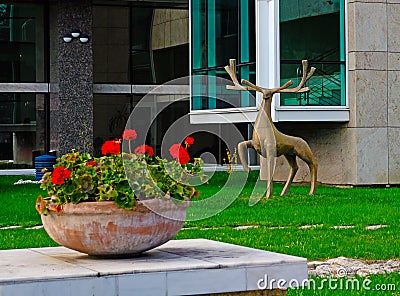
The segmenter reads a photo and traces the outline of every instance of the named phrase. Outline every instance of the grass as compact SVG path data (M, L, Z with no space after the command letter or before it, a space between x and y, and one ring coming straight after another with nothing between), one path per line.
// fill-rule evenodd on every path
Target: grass
M227 183L227 173L215 173L209 184L199 186L202 200L217 200L210 209L207 205L196 208L196 200L188 213L189 220L176 238L205 238L304 257L310 260L326 259L341 256L371 260L395 259L400 257L400 188L337 188L319 185L316 196L308 196L308 186L293 186L290 193L282 198L278 195L283 186L276 183L275 194L268 200L262 199L254 206L249 206L250 196L254 190L253 197L261 198L265 187L254 188L258 176L256 172L251 173L246 183L240 173L235 173L231 183ZM11 185L22 177L0 176L0 227L18 225L23 227L14 229L0 230L0 249L26 248L35 247L56 246L43 229L24 229L41 224L40 218L34 209L36 197L44 192L36 185ZM399 292L394 291L329 289L325 284L324 289L305 289L289 290L287 296L314 295L387 295L400 296ZM400 287L400 273L370 276L372 290L378 284L396 284L399 291ZM209 212L221 206L221 202L226 209L209 218L201 220L192 220L200 214ZM368 231L365 227L370 225L385 225L386 227ZM333 226L355 226L348 229L334 229ZM252 227L239 230L234 227L246 225ZM321 286L323 279L316 278L317 287ZM218 196L213 198L218 191Z
M23 176L0 176L0 227L15 225L19 225L25 227L29 227L41 224L41 220L35 209L35 202L38 195L44 193L37 184L15 185L12 185L20 179L29 179L34 180L34 177L30 176L29 177ZM0 250L1 248L2 241L0 241Z
M283 186L278 184L275 187L276 194L269 200L263 199L253 207L249 206L249 198L258 174L252 173L246 185L237 198L228 208L214 216L204 220L186 222L186 228L179 233L178 238L190 238L201 237L305 257L313 260L344 256L371 260L400 258L400 188L337 188L325 186L319 186L316 196L307 196L308 186L293 186L290 193L284 197L277 196ZM218 174L208 185L204 185L199 188L203 196L211 196L226 182L226 174ZM223 188L224 195L229 196L234 195L238 188ZM375 230L367 230L365 227L370 225L385 225L386 227ZM233 227L244 225L256 226L256 228L237 230ZM349 229L333 229L334 226L354 226ZM302 226L310 227L305 229L298 228Z
M276 193L269 200L261 199L255 206L249 206L249 197L254 189L254 185L258 177L257 172L252 172L243 189L239 181L243 181L240 173L234 174L239 178L226 187L227 174L222 172L215 174L208 184L199 186L202 198L207 200L219 191L215 208L218 208L220 200L233 200L232 204L212 217L202 220L186 222L183 230L178 234L177 239L190 238L205 238L304 257L314 260L343 256L372 260L400 258L400 188L339 188L319 186L316 196L307 196L308 186L293 186L290 193L282 198L278 194L282 188L282 184L276 184L275 189ZM34 208L36 197L44 192L36 184L18 185L11 185L22 177L16 176L1 176L0 181L0 227L19 225L25 228L41 224L40 218ZM54 245L42 230L9 229L11 230L0 230L0 249L34 247ZM196 207L197 200L188 213L189 220L201 211L206 212L210 210L208 206ZM386 227L375 230L365 230L366 225L386 225ZM260 197L265 188L256 189L255 197ZM334 226L350 226L354 227L349 229L333 229ZM238 230L234 227L246 225L252 228Z
M253 224L269 226L291 226L314 225L334 226L339 225L350 225L361 226L381 224L397 224L400 217L399 211L400 207L400 188L336 188L319 185L316 196L308 196L308 186L292 186L291 192L285 197L278 196L283 186L279 184L275 185L275 195L269 200L263 199L253 207L249 206L249 196L253 190L256 174L252 173L249 181L233 204L223 212L209 219L188 223L189 226L198 227L249 225ZM198 187L202 195L207 197L213 194L225 181L224 175L219 175L208 184ZM237 192L236 188L224 188L224 196L231 196ZM256 194L261 196L261 192Z
M10 229L8 230L0 230L0 235L1 249L15 249L26 248L39 247L60 246L52 240L47 234L44 229L26 230L28 229Z
M311 260L317 260L341 256L372 260L399 258L400 242L400 227L389 227L373 231L364 229L334 230L328 228L320 227L309 229L297 229L293 228L285 229L271 229L267 227L263 227L241 230L237 230L227 227L215 229L206 229L182 230L177 237L179 239L196 238L200 237L215 240L261 249L293 255L305 257Z

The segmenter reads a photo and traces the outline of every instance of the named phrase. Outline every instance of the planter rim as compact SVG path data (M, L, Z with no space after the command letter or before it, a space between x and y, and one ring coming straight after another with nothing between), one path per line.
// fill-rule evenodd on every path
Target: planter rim
M156 213L160 213L174 211L179 211L186 210L190 207L191 201L181 201L175 202L171 200L157 199L150 199L148 200L142 200L138 201L137 207L131 210L127 209L120 208L114 201L85 201L77 203L78 204L68 203L63 205L63 212L59 213L54 212L50 211L50 214L56 214L60 215L71 214L78 214L86 215L86 214L100 211L104 214L114 214L118 213L120 215L132 215L133 212L147 212L151 211Z

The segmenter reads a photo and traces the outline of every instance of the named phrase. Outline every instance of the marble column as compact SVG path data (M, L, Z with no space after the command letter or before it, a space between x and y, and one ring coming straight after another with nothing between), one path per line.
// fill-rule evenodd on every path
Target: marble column
M75 38L69 43L64 42L62 38L65 33L68 33L75 29L92 36L92 8L91 1L87 0L70 0L66 1L57 1L56 7L53 7L57 18L49 21L54 27L50 29L52 38L56 40L51 41L52 46L51 51L52 60L51 65L51 79L52 83L51 100L51 126L52 149L58 150L58 154L64 154L74 149L91 153L93 149L93 60L92 42L90 38L88 43L80 43L79 38Z

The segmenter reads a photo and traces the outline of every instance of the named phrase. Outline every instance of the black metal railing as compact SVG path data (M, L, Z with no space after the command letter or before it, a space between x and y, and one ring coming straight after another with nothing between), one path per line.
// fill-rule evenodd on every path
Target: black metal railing
M307 93L299 94L295 96L292 94L281 94L281 106L342 106L342 88L345 87L342 83L342 74L341 68L344 62L337 62L314 60L310 60L308 65L316 67L316 70L312 78L305 84L310 87L311 91ZM297 66L296 71L296 77L290 79L294 80L294 84L299 83L302 76L302 72L301 61L294 61L281 61L283 67L290 68L290 65ZM288 80L288 78L282 78L282 83ZM329 56L333 54L330 52L325 54ZM322 56L317 59L324 59Z

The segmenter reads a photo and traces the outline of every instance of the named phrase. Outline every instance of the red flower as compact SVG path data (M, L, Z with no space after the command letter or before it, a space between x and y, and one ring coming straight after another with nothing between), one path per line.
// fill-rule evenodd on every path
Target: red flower
M119 154L120 152L120 141L116 140L107 140L103 145L101 149L102 149L102 153L103 155L112 154Z
M87 168L88 167L96 167L97 165L97 163L93 160L92 160L86 163Z
M70 178L71 176L71 171L62 166L59 166L55 168L52 174L52 183L56 185L59 185L64 184L64 180Z
M122 136L124 140L135 140L137 138L137 134L135 130L129 129L128 129L123 132Z
M152 147L147 145L141 145L137 147L136 147L134 151L135 154L146 154L152 157L154 155L154 151Z
M182 147L183 148L179 149L179 155L178 159L177 159L180 164L186 164L190 161L190 157L186 149Z
M190 157L186 149L180 144L175 144L170 147L169 151L172 157L176 159L181 164L185 164L189 162L190 161Z
M194 144L194 138L189 136L187 137L186 138L184 142L185 144L189 146Z
M178 158L179 156L179 151L182 147L183 148L181 144L174 144L170 147L169 151L172 157L174 158Z

